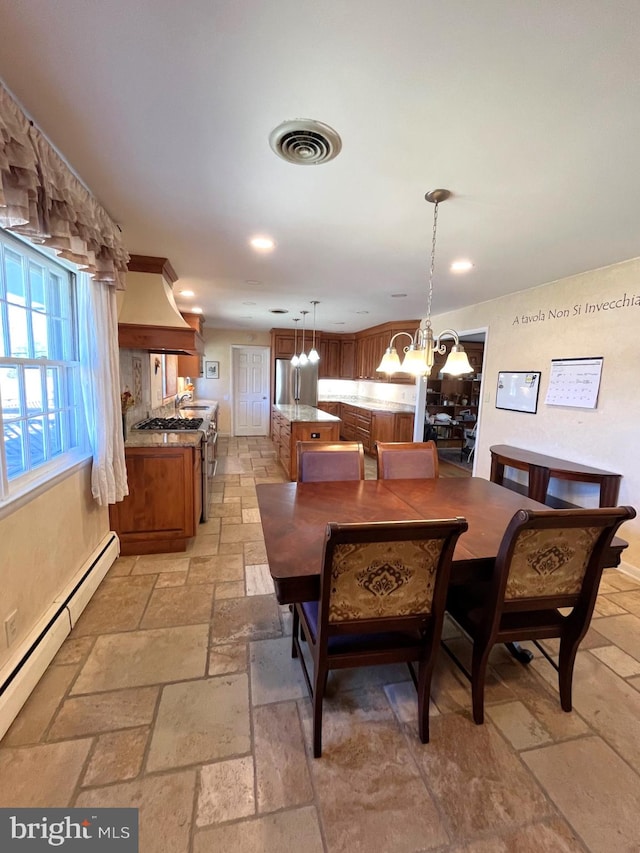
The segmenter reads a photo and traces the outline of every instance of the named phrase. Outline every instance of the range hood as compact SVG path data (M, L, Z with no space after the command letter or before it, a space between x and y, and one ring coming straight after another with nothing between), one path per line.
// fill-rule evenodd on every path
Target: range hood
M119 347L182 355L204 355L204 341L200 333L186 322L177 308L172 288L177 276L168 259L146 256L132 255L128 264L127 289L118 295L118 337Z

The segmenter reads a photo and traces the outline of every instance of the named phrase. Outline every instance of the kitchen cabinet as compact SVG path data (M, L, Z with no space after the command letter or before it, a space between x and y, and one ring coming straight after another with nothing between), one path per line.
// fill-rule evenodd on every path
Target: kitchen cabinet
M194 378L203 376L203 357L199 355L190 356L186 355L178 355L177 372L177 376ZM183 313L182 315L188 325L202 335L204 323L202 315L190 313Z
M340 402L327 401L318 402L317 408L329 414L331 414L337 417L340 417Z
M414 413L371 410L364 407L346 403L340 403L340 416L341 420L340 439L347 441L358 441L362 443L366 454L375 455L375 441L412 441Z
M343 338L340 342L340 353L339 378L349 379L353 379L355 375L356 342L354 337L350 338Z
M318 378L340 378L341 341L338 336L331 336L322 334L319 343L319 350L320 360L318 364Z
M124 500L109 506L110 527L119 535L122 556L129 555L185 551L189 540L195 535L202 510L201 447L163 446L125 448L125 458L128 478L129 494Z
M320 355L318 370L319 378L363 379L364 380L414 384L416 379L408 374L399 373L389 378L384 374L377 372L377 368L389 344L392 335L399 331L407 331L412 337L419 323L418 319L387 323L353 334L316 333L317 348ZM289 358L293 357L295 339L294 330L282 329L271 329L272 368L272 382L275 358ZM409 339L403 336L396 342L401 359L404 347L409 345ZM298 353L301 346L301 335L298 334ZM310 349L310 341L306 348Z
M340 437L340 421L316 419L313 413L321 410L310 407L300 407L309 412L306 416L303 411L301 420L292 420L282 413L279 408L274 406L272 410L272 424L271 437L276 447L278 459L292 481L297 480L297 442L313 440L326 441L338 441Z

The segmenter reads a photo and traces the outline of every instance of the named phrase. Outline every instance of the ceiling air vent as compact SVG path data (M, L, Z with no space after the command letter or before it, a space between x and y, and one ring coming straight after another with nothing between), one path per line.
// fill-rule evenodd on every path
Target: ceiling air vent
M322 122L306 119L297 119L284 122L274 129L269 136L269 142L272 149L278 156L290 163L301 165L315 165L327 162L337 156L341 149L342 144L339 134L332 128Z

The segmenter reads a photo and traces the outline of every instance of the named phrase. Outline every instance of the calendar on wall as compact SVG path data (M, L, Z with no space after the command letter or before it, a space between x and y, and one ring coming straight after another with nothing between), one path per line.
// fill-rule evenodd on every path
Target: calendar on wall
M601 356L591 358L561 359L552 359L549 383L545 400L545 404L552 405L586 408L596 408L599 390L603 359Z

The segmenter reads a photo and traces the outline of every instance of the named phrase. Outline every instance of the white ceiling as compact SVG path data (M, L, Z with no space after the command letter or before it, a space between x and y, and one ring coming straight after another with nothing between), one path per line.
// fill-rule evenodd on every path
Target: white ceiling
M1 39L0 78L120 225L130 253L168 257L180 277L175 288L181 308L180 289L193 288L209 327L265 329L285 325L318 298L318 329L352 331L389 320L424 315L433 209L423 198L428 189L446 186L455 196L440 206L433 311L438 313L637 256L640 229L640 4L637 0L325 0L134 0L0 0ZM343 150L333 162L318 166L295 166L278 159L268 146L269 131L286 119L314 118L333 126L342 137ZM258 232L273 236L278 246L270 255L256 255L247 240ZM450 262L464 256L476 265L465 277L448 272ZM288 308L286 317L269 314L270 308Z

